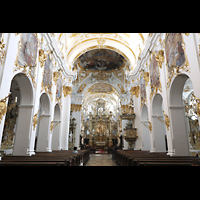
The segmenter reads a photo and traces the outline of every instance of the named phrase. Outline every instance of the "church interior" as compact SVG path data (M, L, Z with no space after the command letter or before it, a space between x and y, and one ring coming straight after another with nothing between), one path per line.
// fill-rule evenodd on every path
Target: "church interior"
M200 165L200 65L200 33L0 33L0 166L191 166Z

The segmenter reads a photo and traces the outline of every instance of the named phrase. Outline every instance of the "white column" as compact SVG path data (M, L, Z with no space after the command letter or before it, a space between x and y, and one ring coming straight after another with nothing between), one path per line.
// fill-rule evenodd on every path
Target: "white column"
M69 132L70 116L71 100L71 94L72 90L71 87L67 86L63 86L63 94L64 92L62 107L63 105L62 112L61 129L61 149L64 150L68 150L68 142Z
M124 133L124 130L123 130L128 122L130 121L128 120L122 120L122 129ZM123 141L124 145L123 150L127 150L128 148L128 142L124 141L126 140L124 138Z
M169 117L169 89L167 89L167 83L168 79L167 74L167 69L165 65L165 63L163 63L162 68L161 70L160 68L160 80L162 85L162 89L163 93L162 91L163 103L163 109L166 115ZM171 131L171 127L170 125L169 129L168 131L166 127L166 131L167 141L168 150L167 155L173 156L174 154L173 136L172 129ZM162 119L165 120L165 118ZM170 120L171 122L171 119Z
M39 128L37 129L39 129L38 133L37 140L36 152L51 152L51 148L50 150L49 145L50 127L50 115L46 114L48 115L44 115L40 116L40 120L41 119L38 124Z
M154 116L153 114L152 118L153 130L154 136L155 152L166 152L165 137L165 127L164 123L159 120L158 120L157 116ZM162 120L164 119L162 118L161 118ZM161 117L160 115L159 117Z
M54 121L54 127L52 133L52 150L61 150L60 145L59 137L60 135L60 122L62 121Z
M75 146L79 149L80 149L79 147L80 141L81 127L81 111L73 111L72 116L72 117L76 119L75 123L78 125L76 125L75 136Z
M171 112L171 119L173 123L173 131L177 134L174 134L174 140L175 152L175 156L189 156L189 150L188 137L186 124L185 117L185 110L184 106L170 106Z
M19 112L18 116L16 132L15 136L15 140L13 152L13 155L27 156L27 153L29 144L30 128L32 124L32 119L31 121L32 115L32 111L33 105L19 105Z

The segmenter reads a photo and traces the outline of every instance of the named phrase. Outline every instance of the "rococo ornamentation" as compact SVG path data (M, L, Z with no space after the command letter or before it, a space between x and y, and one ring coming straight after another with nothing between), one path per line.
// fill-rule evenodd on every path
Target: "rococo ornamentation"
M149 127L149 131L152 132L152 125L150 121L148 119Z
M6 110L7 105L6 102L9 97L11 93L7 95L4 99L0 100L0 124L3 117L6 113L7 109Z
M37 118L39 111L39 109L35 115L34 114L33 121L33 129L34 131L38 122L38 116Z
M169 88L171 81L173 77L178 75L182 72L180 70L187 72L190 70L188 61L185 50L185 44L183 40L183 36L182 33L167 33L165 37L165 47L166 63L168 75L168 79L167 86Z
M164 51L163 50L159 50L158 54L156 56L156 61L157 61L160 68L162 68L162 64L164 61Z
M47 58L47 55L45 54L43 49L40 49L39 52L39 58L38 59L41 64L41 69L43 67Z
M139 86L132 87L130 90L131 94L136 96L138 98L140 91L140 86L138 85Z
M197 114L200 118L200 99L198 98L193 94L192 94L196 101L197 110Z
M67 95L71 95L71 94L73 91L71 87L69 86L67 86L63 85L63 93L65 98Z
M71 109L72 113L74 111L76 112L79 111L77 112L81 111L82 107L82 104L71 104Z
M169 131L170 123L170 121L168 116L163 110L163 113L165 117L165 123L167 130L168 131Z
M4 41L3 33L0 33L0 63L3 64L5 55L5 44L3 43Z

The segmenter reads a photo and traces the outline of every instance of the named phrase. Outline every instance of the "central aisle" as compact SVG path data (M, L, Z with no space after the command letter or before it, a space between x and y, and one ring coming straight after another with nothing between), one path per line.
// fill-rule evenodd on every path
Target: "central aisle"
M112 154L90 154L90 158L86 165L87 166L115 166L117 165L113 162L112 158Z

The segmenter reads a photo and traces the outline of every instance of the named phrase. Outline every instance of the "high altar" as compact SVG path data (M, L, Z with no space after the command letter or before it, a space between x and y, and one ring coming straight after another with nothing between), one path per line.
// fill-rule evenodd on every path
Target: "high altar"
M117 140L117 135L118 134L114 135L110 133L117 133L117 123L113 120L113 116L111 111L108 115L106 115L105 110L105 102L104 102L100 99L97 104L96 114L93 115L92 113L89 114L89 118L86 123L85 128L86 132L90 134L85 134L84 138L87 140L89 140L89 145L90 147L101 148L109 147L113 146L113 141Z

